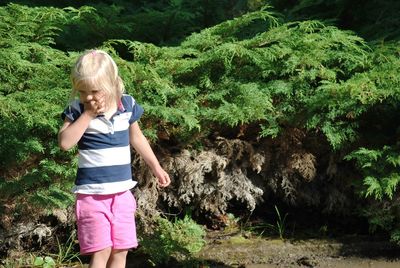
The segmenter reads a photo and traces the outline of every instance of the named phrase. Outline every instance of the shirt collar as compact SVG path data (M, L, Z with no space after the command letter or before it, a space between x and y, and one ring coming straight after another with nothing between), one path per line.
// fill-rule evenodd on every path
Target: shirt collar
M118 103L118 109L116 109L120 112L125 112L126 110L123 104L121 98Z

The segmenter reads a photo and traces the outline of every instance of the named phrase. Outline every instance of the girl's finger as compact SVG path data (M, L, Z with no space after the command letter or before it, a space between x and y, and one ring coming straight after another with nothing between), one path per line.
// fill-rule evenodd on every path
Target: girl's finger
M101 100L97 102L99 106L104 107L105 106L105 102L103 98L102 100Z
M96 101L99 101L104 100L105 95L104 92L100 91L96 93L94 97Z
M99 107L96 112L99 114L106 112L105 111L104 107Z

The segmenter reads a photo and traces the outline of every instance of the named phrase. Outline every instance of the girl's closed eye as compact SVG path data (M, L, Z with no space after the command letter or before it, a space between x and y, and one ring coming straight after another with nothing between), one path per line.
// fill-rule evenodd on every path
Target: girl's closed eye
M79 92L78 90L79 96L81 100L82 101L86 101L87 96L89 95L87 91L83 90L79 90Z

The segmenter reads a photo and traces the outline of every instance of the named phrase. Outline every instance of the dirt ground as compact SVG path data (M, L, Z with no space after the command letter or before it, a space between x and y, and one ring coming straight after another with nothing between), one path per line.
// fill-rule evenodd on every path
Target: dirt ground
M400 267L400 247L390 243L386 240L368 237L356 236L351 236L333 239L310 239L294 240L296 239L284 240L272 238L259 237L244 233L231 234L227 235L222 232L215 231L207 233L207 245L195 256L198 262L195 266L182 265L178 263L161 266L159 267L185 267L208 268L275 268L298 267L331 268L396 268ZM156 267L147 262L145 256L136 255L133 251L128 254L127 264L126 268L149 267ZM88 259L82 261L86 264L82 267L87 267Z
M383 240L373 239L366 237L345 237L338 239L323 239L289 240L283 241L279 239L252 237L240 234L234 236L224 237L217 234L210 234L208 239L210 243L197 255L199 259L207 260L211 263L210 267L235 267L258 268L287 267L350 267L355 268L362 267L385 268L400 267L400 247Z

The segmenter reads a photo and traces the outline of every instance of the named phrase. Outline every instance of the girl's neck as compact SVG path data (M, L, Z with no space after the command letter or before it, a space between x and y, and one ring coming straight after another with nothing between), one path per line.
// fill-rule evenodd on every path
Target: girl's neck
M116 102L112 102L104 113L104 115L106 119L110 119L116 112L118 107Z

